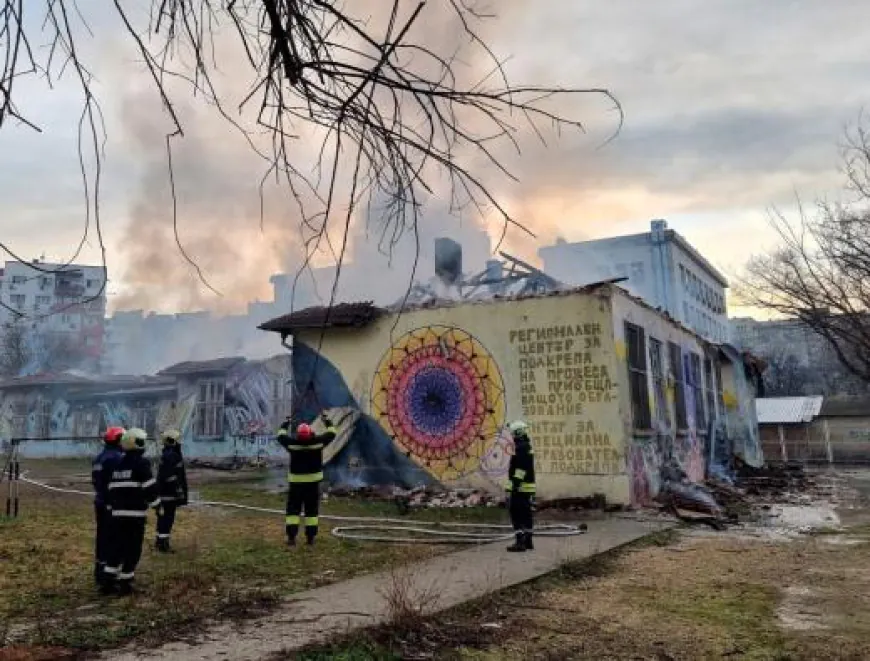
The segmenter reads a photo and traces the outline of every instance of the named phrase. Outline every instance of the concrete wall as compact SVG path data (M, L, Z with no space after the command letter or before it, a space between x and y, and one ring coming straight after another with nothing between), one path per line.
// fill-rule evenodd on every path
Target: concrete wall
M683 429L676 429L676 392L674 374L670 371L668 356L670 342L680 346L681 356L696 354L703 361L708 348L696 335L672 323L650 308L626 296L616 295L613 300L614 328L617 354L621 363L621 372L627 374L628 364L625 330L625 321L644 328L651 427L646 430L636 429L632 417L630 392L628 387L620 389L621 410L624 435L627 440L627 468L631 483L631 501L636 504L648 503L657 495L660 488L660 470L667 461L672 460L694 481L703 480L705 472L704 445L710 427L696 420L694 388L685 387L685 398L688 425ZM656 388L652 367L651 340L661 341L661 354L664 379L663 387ZM684 383L690 383L687 360L680 360ZM702 389L701 400L705 408L705 419L710 419Z
M508 422L519 417L530 423L536 451L539 493L543 499L604 493L611 502L630 502L629 483L625 468L625 437L618 390L625 385L614 348L609 297L592 294L569 295L460 305L448 308L413 311L385 318L363 329L331 331L325 334L319 356L310 348L318 346L319 334L301 334L294 349L294 371L299 389L311 392L322 406L357 406L363 412L363 440L352 440L334 468L333 480L372 474L389 463L395 474L380 473L380 479L407 482L424 480L502 490L511 445L505 429ZM314 414L317 403L311 400L299 413ZM366 473L366 463L379 464Z
M258 362L243 363L228 373L210 376L225 382L225 395L222 410L224 431L219 437L196 438L194 422L198 395L198 376L178 379L176 393L150 394L143 392L119 396L98 396L84 400L75 396L71 388L49 387L0 391L0 440L29 436L41 436L40 412L42 405L50 408L49 436L54 440L30 440L21 444L24 457L62 457L89 456L100 447L99 436L108 425L147 425L150 436L155 437L163 430L173 428L182 431L185 454L191 457L265 456L283 457L287 454L274 440L275 427L285 415L290 396L288 385L290 357L285 355ZM280 400L274 399L276 386L283 388ZM23 413L25 417L23 429L16 421ZM151 411L143 418L143 410ZM147 401L152 408L142 406Z

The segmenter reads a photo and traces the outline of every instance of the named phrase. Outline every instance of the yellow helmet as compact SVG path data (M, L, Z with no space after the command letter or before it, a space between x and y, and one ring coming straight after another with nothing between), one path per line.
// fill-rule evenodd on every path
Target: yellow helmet
M122 449L126 451L131 451L144 450L147 439L147 433L142 428L133 428L126 431L122 437L121 442Z
M162 440L165 445L172 445L177 444L180 440L181 436L181 432L176 429L168 429L163 432L162 436Z

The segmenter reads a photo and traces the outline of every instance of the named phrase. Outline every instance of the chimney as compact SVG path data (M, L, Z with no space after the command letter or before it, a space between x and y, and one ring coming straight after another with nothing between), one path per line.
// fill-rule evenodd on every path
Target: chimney
M667 229L667 222L663 219L655 219L650 222L651 234L652 243L660 243L665 241L665 233Z
M448 284L455 284L460 280L462 273L462 246L454 240L444 237L435 238L435 248L434 252L435 272L438 277Z

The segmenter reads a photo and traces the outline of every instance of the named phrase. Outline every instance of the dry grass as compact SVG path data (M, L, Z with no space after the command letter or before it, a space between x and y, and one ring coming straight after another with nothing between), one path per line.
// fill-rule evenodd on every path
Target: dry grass
M535 583L515 588L426 620L417 636L382 630L326 651L312 650L302 659L352 659L356 661L414 658L414 653L442 661L489 661L541 659L670 659L859 660L870 658L870 527L854 529L848 535L809 537L785 545L723 536L657 536L629 548L584 562L568 563L562 570Z
M340 541L328 534L326 525L314 550L303 546L288 552L284 546L283 515L190 507L180 511L172 541L178 552L168 557L153 551L154 519L150 514L145 550L136 575L140 593L130 599L100 598L92 584L93 510L89 498L48 492L22 484L22 515L16 520L0 520L0 644L11 642L26 645L14 654L40 653L36 646L83 650L109 648L135 638L145 643L166 640L170 632L181 634L206 618L225 616L240 617L265 611L285 595L388 567L397 566L450 550L449 547L370 544ZM284 496L228 482L221 482L192 484L203 498L227 500L282 509ZM87 488L87 466L79 462L29 462L34 474L50 476L78 474L74 488ZM389 514L388 505L350 503L332 500L323 509L334 514ZM465 517L491 517L498 512L465 513ZM54 649L47 658L61 658ZM13 654L10 646L2 654Z

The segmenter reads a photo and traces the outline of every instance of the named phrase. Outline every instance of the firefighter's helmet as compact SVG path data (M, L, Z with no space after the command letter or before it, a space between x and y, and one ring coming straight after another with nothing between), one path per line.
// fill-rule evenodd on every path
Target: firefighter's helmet
M517 420L510 423L508 427L513 437L519 437L528 435L528 424L521 420Z
M180 431L175 429L168 429L163 432L162 436L162 440L164 445L175 445L179 443L181 436Z
M306 440L312 438L314 434L312 427L308 423L303 423L298 426L296 432L297 437L302 440Z
M104 441L106 444L115 445L119 444L125 432L125 428L118 426L111 426L106 431L104 435Z
M132 428L125 432L121 440L121 446L124 451L144 451L147 439L147 433L142 428Z

